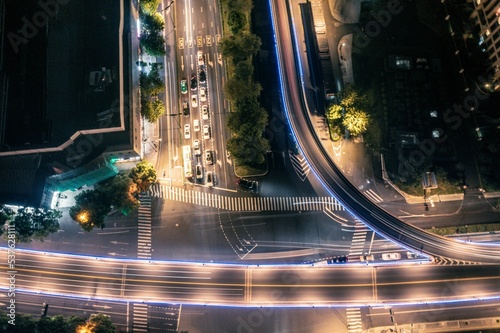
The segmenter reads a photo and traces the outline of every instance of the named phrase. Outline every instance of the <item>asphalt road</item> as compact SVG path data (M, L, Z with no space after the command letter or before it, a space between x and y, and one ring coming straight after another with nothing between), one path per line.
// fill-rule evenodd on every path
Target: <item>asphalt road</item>
M15 267L7 268L7 250L2 248L1 280L0 288L9 289L9 274L15 276L15 289L52 295L77 296L100 300L116 300L140 302L177 303L207 305L262 306L348 306L429 303L451 300L484 299L498 296L498 286L500 282L500 267L485 265L475 266L473 270L466 266L455 267L414 264L403 266L398 263L374 266L354 265L340 267L284 266L246 266L154 261L142 260L123 260L94 257L74 256L37 252L15 251Z

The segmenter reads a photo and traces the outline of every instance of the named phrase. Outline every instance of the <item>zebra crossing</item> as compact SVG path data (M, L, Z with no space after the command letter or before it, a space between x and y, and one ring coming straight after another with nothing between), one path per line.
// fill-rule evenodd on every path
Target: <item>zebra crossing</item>
M139 194L140 205L138 211L138 258L143 259L151 259L151 198L148 192Z
M349 257L355 259L349 261L359 261L359 256L363 255L366 241L367 233L368 235L369 230L364 224L357 220L354 228L354 232L349 253Z
M365 196L369 198L369 199L375 203L378 203L383 202L383 198L379 196L376 192L371 189L364 191Z
M150 192L152 196L175 201L233 211L314 211L327 209L334 210L344 210L343 206L333 197L231 197L223 195L189 190L182 188L168 186L160 184L156 184L150 187Z
M361 332L363 331L362 327L362 323L361 314L360 308L347 308L346 311L348 332L351 333L356 333Z
M139 303L134 303L133 306L133 332L135 333L144 332L148 332L148 306L147 304Z

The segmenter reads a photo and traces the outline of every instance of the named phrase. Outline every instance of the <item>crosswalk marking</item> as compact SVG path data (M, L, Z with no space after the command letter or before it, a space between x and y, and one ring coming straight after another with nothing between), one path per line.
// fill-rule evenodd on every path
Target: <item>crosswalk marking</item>
M355 261L353 262L359 261L359 256L363 255L366 239L367 234L369 230L364 224L359 221L356 221L354 233L353 235L349 252L349 257L350 255L349 261Z
M371 189L364 191L365 195L372 201L376 203L383 202L383 199Z
M159 197L165 199L232 211L323 211L324 209L335 210L344 210L340 203L333 197L231 197L218 194L194 191L176 187L172 187L160 184L156 184L150 187L150 196ZM144 221L151 221L151 213L150 200L149 207L145 206L139 210L140 216L142 211L146 216Z
M138 211L138 258L145 259L151 259L151 198L148 192L139 194L140 205Z
M148 304L134 303L133 306L133 332L148 332Z
M295 171L299 178L304 182L307 177L307 176L310 171L310 167L303 156L299 154L299 155L294 154L290 152L289 151L289 156L293 167Z
M360 308L347 308L346 310L347 322L348 332L351 333L356 333L361 332L363 331L362 326L361 313Z

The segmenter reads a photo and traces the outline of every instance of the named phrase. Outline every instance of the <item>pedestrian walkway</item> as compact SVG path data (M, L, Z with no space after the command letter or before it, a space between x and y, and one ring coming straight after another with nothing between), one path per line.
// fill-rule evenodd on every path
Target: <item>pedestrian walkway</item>
M148 332L148 306L147 304L139 303L134 303L133 306L133 332L135 333L144 332Z
M152 196L175 201L215 208L233 211L321 211L328 209L338 211L344 209L336 199L332 197L232 197L219 194L202 192L159 184L155 184L149 189Z
M366 240L367 235L370 230L362 223L360 221L356 221L355 228L353 236L349 253L349 261L359 261L359 256L363 255L365 246Z
M347 322L348 332L351 333L356 333L361 332L363 331L362 327L361 314L360 308L347 308L346 310Z
M151 259L151 198L149 193L140 193L139 198L140 204L138 214L138 259Z

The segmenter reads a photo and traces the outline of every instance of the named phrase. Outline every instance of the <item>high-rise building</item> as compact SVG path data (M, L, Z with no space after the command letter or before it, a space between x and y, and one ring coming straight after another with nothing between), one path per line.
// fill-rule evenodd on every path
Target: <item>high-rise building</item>
M489 81L486 85L491 90L500 90L500 3L496 0L472 0L474 8L470 18L478 38L478 43L481 50L486 53L490 64L487 64Z

